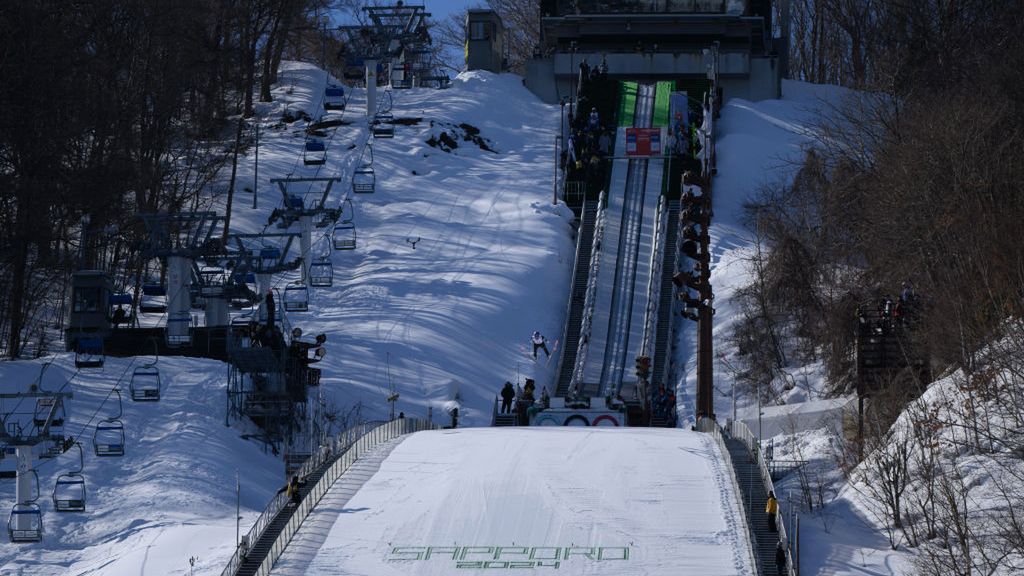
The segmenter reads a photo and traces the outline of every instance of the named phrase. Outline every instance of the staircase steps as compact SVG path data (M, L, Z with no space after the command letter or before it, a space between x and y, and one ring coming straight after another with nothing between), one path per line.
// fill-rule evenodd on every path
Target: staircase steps
M251 576L255 575L263 561L269 553L278 536L283 530L297 509L289 503L283 507L269 524L258 540L252 544L245 560L241 564L236 574L240 576ZM303 500L328 469L333 462L330 458L323 465L305 478L305 484L299 490L301 497Z
M668 385L669 380L668 369L670 362L674 305L673 296L673 285L672 278L675 272L676 245L678 232L678 217L680 210L680 202L676 200L669 200L666 205L668 212L667 226L665 238L665 247L663 256L661 285L658 312L658 317L655 333L655 347L652 362L652 385L650 389L652 393L663 385Z
M560 371L554 396L563 397L567 395L576 361L583 318L583 309L591 260L596 217L598 208L598 201L588 200L584 205L580 228L579 248L570 296L571 302L564 342L560 343L561 356Z
M775 551L779 538L778 533L769 530L768 518L765 509L767 501L767 493L760 475L758 464L754 461L750 452L742 442L733 438L726 438L726 444L735 472L740 491L740 496L754 540L752 543L756 560L758 574L765 576L774 576L777 572L775 561Z
M518 424L516 414L500 414L495 417L494 426L515 426Z

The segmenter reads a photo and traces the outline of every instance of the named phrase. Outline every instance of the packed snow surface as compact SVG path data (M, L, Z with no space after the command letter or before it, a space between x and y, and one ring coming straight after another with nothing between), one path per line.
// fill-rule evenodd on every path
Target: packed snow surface
M747 537L735 519L740 512L721 453L709 435L680 430L579 428L469 429L422 432L410 436L390 453L378 470L348 502L316 509L272 573L280 575L316 574L395 575L490 574L499 569L551 569L553 574L622 575L699 574L709 576L751 574Z

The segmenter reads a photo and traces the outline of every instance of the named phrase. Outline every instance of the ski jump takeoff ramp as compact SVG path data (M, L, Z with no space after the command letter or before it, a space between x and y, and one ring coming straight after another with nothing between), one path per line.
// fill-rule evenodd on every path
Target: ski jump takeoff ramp
M566 428L481 428L419 432L404 438L371 471L364 471L359 486L343 496L333 495L340 479L306 520L271 574L359 575L363 576L537 574L672 576L692 574L704 576L752 574L749 538L728 466L711 435L674 429Z

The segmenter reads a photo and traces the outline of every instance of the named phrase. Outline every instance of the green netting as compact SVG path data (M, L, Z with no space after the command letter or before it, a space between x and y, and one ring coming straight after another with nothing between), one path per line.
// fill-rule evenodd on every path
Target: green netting
M634 117L635 107L638 85L636 82L622 82L620 85L621 103L619 115L619 126L624 127L632 127L634 124Z
M673 92L674 82L661 81L663 82L657 82L656 87L653 118L652 119L652 127L668 126L670 93Z

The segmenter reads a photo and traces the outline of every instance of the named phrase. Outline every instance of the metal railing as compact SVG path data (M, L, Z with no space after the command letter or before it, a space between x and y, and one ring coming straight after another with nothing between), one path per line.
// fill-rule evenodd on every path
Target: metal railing
M662 196L658 206L654 235L654 248L651 255L650 274L648 286L648 299L641 348L641 355L653 358L662 281L662 277L668 213L666 197Z
M568 393L570 397L574 396L583 377L583 372L589 348L589 339L595 303L597 287L597 279L600 268L600 257L605 226L607 209L605 205L606 193L602 192L599 199L599 211L596 219L586 293L584 300L583 312L577 356L570 383Z
M564 179L561 187L563 200L568 206L581 205L585 202L587 190L587 183L584 181L569 181Z
M742 510L743 505L741 501L742 495L739 484L721 429L715 420L705 417L698 417L696 425L697 431L710 434L719 448L721 456L727 467L730 484L737 499L737 505L740 509L739 520L744 532L748 534L749 547L747 547L748 557L751 563L751 567L757 572L758 561L754 549L756 537L751 526Z
M441 427L426 420L401 418L387 422L375 422L362 424L347 430L336 437L309 458L297 473L301 477L306 476L330 462L330 466L302 500L288 522L276 539L256 572L260 576L267 575L305 519L332 485L362 455L376 446L402 435ZM255 545L271 523L288 502L288 496L283 492L277 494L258 518L243 541ZM234 576L245 559L246 550L240 545L233 554L228 564L222 572L222 576Z
M574 303L573 295L575 290L574 283L576 277L579 272L579 266L580 250L582 243L583 230L587 224L586 219L586 208L585 203L581 212L580 226L577 233L576 244L573 266L573 276L570 282L569 296L565 314L566 321L564 325L561 338L562 346L562 351L559 355L557 365L554 374L560 375L566 352L569 329L569 321ZM497 396L495 402L495 409L493 421L496 422L497 416ZM600 215L601 209L599 205L597 214ZM555 381L555 387L559 383ZM595 234L596 232L596 221L595 223Z
M774 486L770 472L761 453L759 442L743 421L730 421L728 430L731 437L741 441L746 446L755 462L757 462L759 471L766 492L774 492ZM786 549L788 572L789 576L795 576L794 564L790 548L793 544L787 537L785 525L779 513L776 523L780 540L786 543Z

